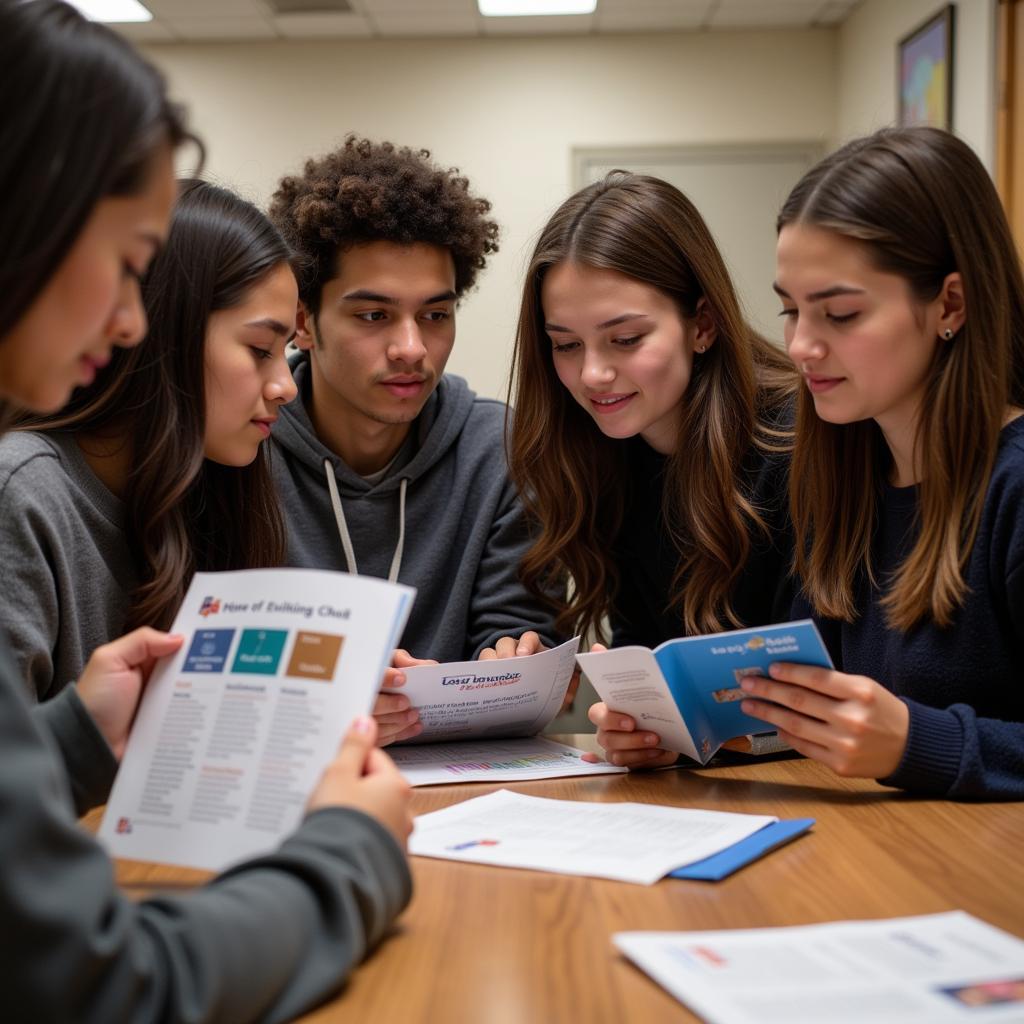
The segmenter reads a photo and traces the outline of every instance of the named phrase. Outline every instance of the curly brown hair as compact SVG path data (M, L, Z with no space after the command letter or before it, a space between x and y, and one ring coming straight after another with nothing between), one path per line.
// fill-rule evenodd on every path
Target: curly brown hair
M492 203L469 192L469 181L455 168L444 170L430 161L430 152L349 135L342 147L322 157L306 161L302 174L283 178L271 200L270 217L298 255L296 271L301 299L313 314L318 313L323 285L336 274L337 256L350 246L377 241L432 244L451 250L455 269L455 292L460 297L473 286L489 255L498 250L498 222L487 218Z

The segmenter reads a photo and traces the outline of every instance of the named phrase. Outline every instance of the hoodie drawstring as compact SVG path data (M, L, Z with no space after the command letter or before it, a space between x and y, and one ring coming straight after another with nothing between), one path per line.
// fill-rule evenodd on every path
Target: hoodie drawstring
M357 564L340 497L333 468L329 459L325 458L323 463L335 518L346 560L348 571L352 574L358 574ZM406 492L409 478L403 477L400 482L399 501L399 535L388 576L388 582L397 582L404 550Z

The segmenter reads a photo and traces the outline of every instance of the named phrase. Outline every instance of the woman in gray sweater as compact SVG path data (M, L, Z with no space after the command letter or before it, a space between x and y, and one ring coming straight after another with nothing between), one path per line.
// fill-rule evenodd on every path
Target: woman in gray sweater
M338 988L351 966L378 940L410 897L410 879L402 849L409 831L408 788L385 755L374 747L373 721L358 721L310 799L306 821L275 853L238 866L194 894L134 903L117 891L110 862L96 842L78 827L75 816L107 796L151 659L176 650L180 639L144 626L94 652L78 681L38 708L30 708L5 643L0 643L0 977L5 1021L282 1021L301 1013ZM52 414L108 361L115 346L132 348L146 332L137 279L164 241L174 194L171 149L186 137L179 112L167 102L161 78L124 43L55 0L0 0L0 233L5 242L0 271L0 421L19 409Z

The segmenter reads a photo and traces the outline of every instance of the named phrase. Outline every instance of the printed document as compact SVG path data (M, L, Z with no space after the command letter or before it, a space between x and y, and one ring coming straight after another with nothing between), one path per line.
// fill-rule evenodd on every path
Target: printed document
M774 817L678 808L631 802L591 802L544 799L502 790L417 817L408 850L416 855L494 865L599 877L651 885L673 869L715 854L779 819Z
M772 662L786 661L832 668L830 657L813 622L803 621L665 641L653 651L634 646L578 655L577 661L607 707L634 717L639 728L657 733L664 749L680 752L705 765L726 740L771 731L771 725L743 713L739 704L745 696L739 682L747 675L766 675Z
M573 674L580 638L576 637L556 648L529 656L422 666L405 669L406 685L388 692L405 694L420 714L423 731L407 743L420 744L429 742L530 736L542 731L559 712Z
M613 941L626 956L704 1020L716 1024L857 1024L868 1020L893 1024L960 1024L971 1021L1024 1022L1024 941L963 912L956 911L915 917L748 930L693 932L636 932L615 934Z
M308 798L354 717L371 711L383 674L406 621L415 590L371 578L324 571L276 569L196 574L171 629L187 638L178 653L157 664L147 687L98 833L113 856L219 871L240 860L272 849L299 824Z
M582 760L584 751L541 737L505 739L390 747L388 751L403 774L412 786L418 786L472 782L511 782L581 775L622 774L628 770L604 762L593 763Z

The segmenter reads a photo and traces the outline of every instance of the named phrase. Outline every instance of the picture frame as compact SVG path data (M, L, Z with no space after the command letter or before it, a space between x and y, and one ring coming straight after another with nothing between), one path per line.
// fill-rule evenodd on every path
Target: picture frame
M948 4L898 41L897 48L897 73L898 125L903 126L927 125L948 130L952 128L954 4Z

